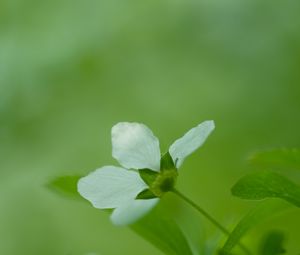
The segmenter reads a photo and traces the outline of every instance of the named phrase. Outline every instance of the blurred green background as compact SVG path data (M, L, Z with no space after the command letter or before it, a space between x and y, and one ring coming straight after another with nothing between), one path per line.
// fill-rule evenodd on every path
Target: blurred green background
M66 174L85 174L100 166L117 163L111 156L110 129L118 121L135 121L147 124L160 139L162 151L166 151L169 145L186 131L204 120L213 119L216 123L216 130L204 146L186 161L180 173L178 188L209 211L224 223L233 224L255 204L240 200L231 196L230 189L237 179L253 169L246 162L247 157L257 150L283 146L292 147L299 146L300 132L300 1L281 1L217 1L176 0L158 1L78 1L62 0L40 1L1 0L0 5L0 249L0 254L19 255L88 254L93 251L97 254L148 254L157 255L161 253L127 228L117 228L110 223L107 214L77 201L66 200L49 191L44 184L53 177ZM288 254L299 252L299 234L300 224L299 209L258 226L247 238L256 240L267 229L281 229L288 234ZM171 210L175 207L179 218L193 211L174 198L167 196L163 203ZM203 220L203 228L208 229L208 239L213 234L210 224Z

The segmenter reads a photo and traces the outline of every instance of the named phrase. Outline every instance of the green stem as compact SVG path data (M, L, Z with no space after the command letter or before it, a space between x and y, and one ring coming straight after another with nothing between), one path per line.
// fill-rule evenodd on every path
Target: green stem
M174 189L173 192L199 212L206 218L214 225L219 229L225 234L228 236L230 235L230 231L229 231L223 226L207 212L202 208L196 204L195 203L180 192L178 190ZM238 243L238 244L240 247L246 254L251 255L251 253L248 249L248 248L243 245L242 243Z

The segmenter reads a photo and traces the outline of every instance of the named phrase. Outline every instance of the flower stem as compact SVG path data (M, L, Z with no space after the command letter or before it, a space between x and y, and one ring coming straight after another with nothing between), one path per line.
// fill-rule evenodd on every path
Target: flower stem
M195 209L199 212L221 231L228 236L230 235L230 231L229 231L223 226L207 212L206 211L191 200L188 198L183 194L177 190L175 189L173 189L173 193L174 193L178 196ZM243 245L243 244L239 242L238 244L240 247L246 254L251 255L251 253L248 249L248 248Z

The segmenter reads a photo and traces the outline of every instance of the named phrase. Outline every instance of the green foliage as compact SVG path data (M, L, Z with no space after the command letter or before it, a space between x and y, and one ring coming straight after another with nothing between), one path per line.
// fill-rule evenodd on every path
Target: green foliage
M168 152L164 154L161 159L161 166L160 164L161 171L163 171L169 169L174 169L176 168L172 158L169 152Z
M244 216L239 222L233 230L224 245L222 249L222 254L228 255L239 242L242 238L247 232L258 224L274 215L279 213L289 208L289 204L285 203L284 201L274 200L271 199L261 203Z
M150 189L146 189L144 190L137 195L136 199L149 199L156 198L156 195L154 194L153 193Z
M270 231L263 240L260 246L259 253L259 255L278 255L286 253L286 251L284 248L284 244L285 238L284 234L280 231Z
M300 170L300 150L298 149L289 149L286 148L282 149L276 149L265 151L258 152L255 154L250 158L250 162L256 165L263 167L277 168L290 169L295 169Z
M89 1L49 0L42 1L2 0L0 6L0 204L0 254L11 255L87 254L91 250L104 255L118 254L120 249L123 255L147 254L159 255L142 241L125 234L115 246L117 232L106 223L91 231L87 226L86 217L92 225L99 223L99 213L91 213L87 210L73 211L77 206L62 199L55 200L45 192L43 185L49 176L62 175L60 169L74 169L91 170L105 162L112 163L110 143L108 139L110 126L121 120L135 120L148 124L162 140L161 147L165 148L200 119L213 118L217 121L217 132L202 150L198 152L182 166L180 187L219 212L214 212L221 219L237 216L241 209L239 203L228 199L228 187L241 169L240 159L254 148L279 144L298 145L300 140L300 14L300 1L291 0L283 1L151 1ZM294 223L295 227L289 229L289 254L299 255L299 215L294 214L278 220L278 225L286 223L290 226ZM172 210L174 201L165 206ZM134 241L135 251L131 252L131 245Z
M151 186L152 184L156 179L159 174L156 172L152 170L148 169L142 169L138 171L140 175L140 176L143 180L148 186Z
M233 195L243 199L257 200L261 200L267 198L280 198L285 200L299 207L300 207L300 187L296 184L285 177L279 174L273 172L265 171L254 173L249 174L242 178L233 186L232 191Z
M166 254L171 255L192 255L191 249L186 238L181 230L174 220L165 217L160 213L153 211L137 223L131 226L133 230L156 247Z
M78 180L83 176L77 175L74 175L70 176L61 176L53 179L49 182L47 183L47 187L56 192L64 196L72 198L79 199L83 200L81 196L79 194L77 190L77 184Z
M142 219L129 227L140 236L152 244L163 252L168 255L192 255L191 249L185 236L175 221L167 218L160 212L159 214L155 209L152 212ZM84 199L78 194L77 189L77 182L82 176L62 176L54 179L49 183L47 185L49 188L57 193L61 196L67 198L77 198L83 201Z

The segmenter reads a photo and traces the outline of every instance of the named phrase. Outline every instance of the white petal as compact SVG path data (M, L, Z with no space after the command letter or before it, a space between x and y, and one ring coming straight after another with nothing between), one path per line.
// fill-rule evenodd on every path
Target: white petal
M113 149L112 154L114 158L118 160L121 165L126 168L139 169L149 168L156 171L160 171L160 152L159 143L158 139L154 136L151 130L147 126L137 123L133 123L123 122L115 125L112 129L112 145Z
M214 129L215 128L214 121L204 121L196 127L195 127L190 130L182 137L177 140L170 146L169 151L172 158L176 164L176 167L179 168L182 164L185 158L188 156L200 147L201 147L207 138Z
M144 190L147 186L140 177L137 172L127 170L119 167L111 166L105 166L91 173L87 176L80 179L78 183L78 191L84 198L88 200L92 203L94 207L102 209L107 208L115 208L135 198L140 192Z
M114 210L111 216L111 221L112 219L113 224L121 226L124 225L128 225L135 222L136 221L141 218L146 214L158 203L159 199L160 198L156 198L152 199L147 199L143 200L141 199L133 200L129 203L124 204L124 205L119 207Z

